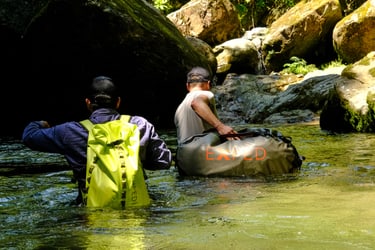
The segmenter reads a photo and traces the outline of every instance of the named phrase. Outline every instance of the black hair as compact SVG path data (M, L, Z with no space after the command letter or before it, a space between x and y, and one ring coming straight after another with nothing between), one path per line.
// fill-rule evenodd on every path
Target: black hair
M99 76L94 78L90 87L89 90L87 97L91 102L91 103L93 110L95 110L101 108L116 108L118 97L117 89L111 78L106 76Z

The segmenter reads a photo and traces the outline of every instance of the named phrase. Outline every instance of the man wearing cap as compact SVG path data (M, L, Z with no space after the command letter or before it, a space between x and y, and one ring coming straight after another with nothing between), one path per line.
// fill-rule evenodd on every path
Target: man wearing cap
M178 144L182 143L186 138L214 128L220 134L234 134L237 132L231 127L226 125L219 120L216 109L214 94L210 91L212 78L211 75L207 69L200 67L194 67L187 75L187 81L186 86L188 93L176 110L174 120L177 131L177 138Z

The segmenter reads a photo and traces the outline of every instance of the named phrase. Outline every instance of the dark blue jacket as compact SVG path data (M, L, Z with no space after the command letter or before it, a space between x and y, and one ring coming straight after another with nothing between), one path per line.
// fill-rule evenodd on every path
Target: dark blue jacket
M74 121L68 122L48 128L44 127L41 121L33 121L28 124L24 130L22 137L24 144L33 150L52 153L58 153L65 156L67 161L72 168L76 180L78 180L80 187L84 187L85 183L86 169L86 158L88 131L78 122ZM144 118L139 116L131 116L129 123L136 124L140 132L140 158L144 168L150 170L167 169L171 166L172 155L165 142L157 134L153 125ZM107 122L107 121L119 119L120 115L116 110L103 108L94 111L89 118L94 124Z

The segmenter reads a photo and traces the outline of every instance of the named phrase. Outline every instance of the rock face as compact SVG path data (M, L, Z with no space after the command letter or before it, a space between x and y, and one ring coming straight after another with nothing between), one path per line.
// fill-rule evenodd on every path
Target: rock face
M348 66L329 68L323 71L316 71L305 75L302 79L292 75L256 75L244 74L240 75L228 74L222 85L213 88L217 101L217 108L219 116L224 122L236 125L248 123L286 123L319 121L321 129L336 132L375 132L375 50L355 63Z
M240 22L238 18L238 14L233 4L228 0L212 0L208 1L192 0L176 11L166 16L173 22L183 35L196 37L206 42L212 46L240 36L241 30Z
M196 50L178 30L173 23L152 6L141 0L114 1L92 1L74 0L50 1L44 0L34 1L33 6L23 4L22 0L2 1L0 8L5 12L0 13L1 53L6 63L2 76L4 89L3 93L18 102L17 109L9 106L2 115L12 122L4 123L2 133L9 134L13 131L18 135L29 120L47 119L53 124L68 120L84 119L87 113L84 103L85 88L96 75L107 75L120 85L122 101L122 112L144 116L160 127L172 127L175 108L186 93L185 76L189 69L196 65L201 65L213 70L207 58ZM10 105L9 99L1 98L1 106L6 107ZM174 97L170 98L171 89L173 89Z
M341 69L337 70L330 69L319 74L308 76L301 78L294 75L251 75L247 74L239 75L228 75L223 84L212 89L217 96L217 108L219 116L227 123L235 124L256 123L263 123L267 124L304 122L308 122L316 120L334 84L340 77Z
M331 91L326 103L322 110L320 118L320 125L322 129L339 132L375 132L375 52L371 52L361 60L347 67L343 70L341 80L336 82L334 87Z
M303 58L310 62L321 56L327 56L332 50L332 41L331 37L332 31L335 25L342 17L340 4L338 0L314 0L310 1L301 1L274 22L273 22L263 43L263 52L265 60L265 65L267 72L278 71L282 69L284 63L288 61L293 56Z
M302 58L309 64L320 66L339 59L346 63L352 63L358 60L374 49L375 43L374 39L375 1L358 0L350 2L350 6L345 7L343 1L333 0L310 0L308 1L300 1L267 27L255 27L251 30L245 31L242 37L236 37L218 44L214 44L213 49L217 59L217 72L222 79L228 74L234 73L239 74L253 73L258 74L267 74L281 71L287 63L290 64L292 57ZM222 15L211 15L209 22L202 18L191 18L199 12L205 17L205 13L215 12L212 8L214 4L198 4L195 0L186 5L186 10L179 10L168 16L180 17L173 21L183 33L198 36L204 40L212 41L202 29L210 30L213 25L228 22ZM215 30L219 33L225 33L232 34L233 27L229 25ZM343 18L343 13L350 13L349 15ZM211 32L210 36L216 36L215 32ZM195 30L202 30L198 34Z
M336 25L333 31L333 41L335 50L341 59L348 63L353 63L365 56L370 51L375 51L375 0L370 1L367 1L361 6L353 12L339 21Z
M213 51L216 55L218 67L217 68L217 74L229 72L244 73L258 73L259 58L260 56L256 47L252 41L246 39L240 38L236 38L238 39L233 39L214 47ZM253 71L252 69L257 69Z
M107 1L61 0L0 0L0 51L2 58L2 98L0 98L3 120L1 133L5 135L20 134L26 123L32 120L47 119L52 125L68 120L86 119L87 113L84 101L85 88L96 75L107 75L120 85L122 101L121 112L145 117L160 128L174 128L173 117L175 109L186 93L185 83L187 71L193 66L200 65L218 73L219 85L225 78L220 96L219 108L229 121L244 122L280 122L282 116L302 116L294 121L311 120L311 111L317 114L327 100L329 91L336 81L344 81L340 75L315 77L289 87L283 87L285 91L279 93L278 86L280 79L269 73L281 70L284 64L290 62L291 55L303 58L310 64L317 59L324 59L328 62L337 58L337 54L349 62L354 62L374 49L374 0L367 1L340 22L343 11L338 0L317 0L301 1L279 18L269 27L263 27L247 32L241 37L241 29L236 10L229 0L201 1L193 0L177 11L166 17L144 0L113 0ZM351 118L350 127L346 119L354 113L338 108L342 100L332 97L322 116L322 127L358 130L361 123L361 128L370 127L359 121L364 117ZM359 95L371 113L371 95ZM351 69L344 74L352 75ZM362 86L355 83L355 88ZM231 78L235 74L241 76Z

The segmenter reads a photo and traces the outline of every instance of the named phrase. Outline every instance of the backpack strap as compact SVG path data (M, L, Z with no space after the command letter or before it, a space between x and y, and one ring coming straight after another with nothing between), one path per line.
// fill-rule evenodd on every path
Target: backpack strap
M121 115L120 119L125 122L129 122L130 120L130 116L128 115Z
M89 119L86 119L81 121L80 120L80 124L89 131L91 130L91 129L94 125ZM121 115L120 119L125 122L129 122L130 118L130 116L128 115Z
M80 124L89 131L90 131L93 126L93 123L88 119L80 121Z

